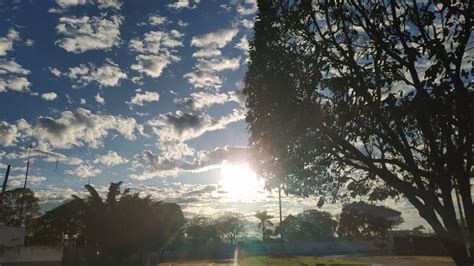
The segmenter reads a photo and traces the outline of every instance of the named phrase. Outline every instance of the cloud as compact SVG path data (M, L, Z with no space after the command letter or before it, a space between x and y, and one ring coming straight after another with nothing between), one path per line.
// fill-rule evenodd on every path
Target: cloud
M241 22L242 26L243 26L248 29L252 29L254 25L254 21L247 19L242 19Z
M245 34L235 46L237 48L243 51L244 51L245 54L248 55L249 48L249 43L246 35Z
M222 48L234 38L238 31L237 29L231 28L229 29L222 29L215 32L213 32L198 36L194 36L191 41L191 45L197 47L205 47Z
M116 15L111 16L110 19L106 18L104 14L99 17L90 17L86 16L80 17L61 17L56 28L58 34L62 36L62 37L54 43L69 52L75 53L77 54L92 50L110 50L112 47L120 45L121 41L119 28L123 20L123 17Z
M190 110L200 110L204 108L209 107L216 104L223 104L232 101L239 102L239 98L235 97L233 93L222 93L200 92L190 93L190 97L187 97L179 99L174 99L174 103L180 107Z
M83 164L73 169L66 170L64 174L76 176L83 178L93 177L101 173L102 171L99 169L94 168L94 167Z
M68 72L64 74L70 78L70 79L78 84L74 87L83 87L87 85L93 81L97 82L100 86L109 87L114 87L120 85L120 79L127 79L127 74L120 69L119 65L107 58L105 62L102 66L98 67L91 63L88 65L82 64L78 66L70 68Z
M0 37L0 56L6 56L8 51L13 51L13 47L14 43L21 40L19 32L18 33L15 29L11 28L5 37Z
M197 63L194 68L194 72L187 73L183 76L192 85L197 88L209 87L220 88L222 85L222 80L216 73L221 71L228 70L237 70L240 66L240 58L234 58L219 57L215 58L198 58Z
M97 93L95 97L94 97L97 103L104 105L105 104L105 100L98 92L98 95Z
M18 130L16 126L4 121L0 121L0 143L4 146L15 146L15 143L17 139Z
M245 0L245 5L241 5L239 4L237 8L237 12L241 15L251 15L256 13L258 9L257 3L256 0Z
M35 135L40 143L45 143L53 147L62 148L70 148L74 146L82 146L86 145L91 148L97 148L102 146L103 138L107 136L109 131L113 130L119 133L127 139L132 140L136 139L137 134L143 134L143 127L136 122L134 118L119 116L107 115L100 113L95 114L88 110L81 108L77 108L74 112L70 111L66 111L62 112L59 118L45 117L42 116L36 119ZM32 126L25 122L24 132L30 132Z
M43 93L41 96L42 99L46 101L52 101L58 98L57 94L54 92L49 92L47 93Z
M158 14L153 14L149 16L149 24L153 26L158 26L163 24L167 22L167 18Z
M0 57L0 92L4 92L8 90L12 90L21 92L25 91L29 91L29 88L31 84L25 76L30 74L29 70L25 69L19 64L13 60L5 59Z
M168 4L167 7L173 9L177 10L184 9L192 9L196 8L200 1L201 0L176 0L176 2Z
M217 57L222 55L222 53L220 50L213 48L204 48L206 49L201 49L197 51L192 54L192 57L203 58L208 58Z
M109 166L113 166L126 163L128 162L128 160L120 156L117 152L113 151L108 151L108 153L104 155L97 155L94 161L94 163L98 163Z
M180 61L179 57L175 55L176 51L171 48L179 47L184 45L181 40L184 35L175 29L167 32L163 31L151 31L144 34L143 38L135 38L130 41L129 47L132 51L140 53L135 59L136 62L131 66L132 69L149 76L155 78L159 77L167 66L173 62Z
M141 180L148 179L156 177L175 176L183 172L193 172L193 173L206 171L217 168L225 161L228 162L243 162L247 161L248 155L248 151L246 147L235 147L228 146L221 148L217 148L208 152L206 150L197 152L193 158L187 158L171 159L155 154L148 150L134 156L133 165L136 167L144 168L142 174L137 175L137 174L131 176L131 178Z
M143 106L145 102L155 102L159 101L160 96L158 92L144 91L146 92L142 93L137 92L130 100L129 105L134 105Z
M25 177L24 175L17 175L15 176L10 176L9 179L9 186L14 187L18 187L23 186ZM28 181L27 183L31 185L38 185L47 179L44 176L28 175Z
M207 132L225 128L228 124L242 120L245 116L245 112L240 109L234 109L232 113L218 118L214 118L204 113L198 113L198 114L179 111L172 113L161 114L158 118L148 121L148 124L153 127L153 131L160 139L160 141L184 141L198 137Z
M100 9L105 9L110 8L119 10L123 4L121 0L56 0L56 2L60 7L64 9L69 8L74 6L90 4L96 4L99 8Z
M61 76L61 71L59 69L52 67L48 67L49 70L54 76L59 77Z

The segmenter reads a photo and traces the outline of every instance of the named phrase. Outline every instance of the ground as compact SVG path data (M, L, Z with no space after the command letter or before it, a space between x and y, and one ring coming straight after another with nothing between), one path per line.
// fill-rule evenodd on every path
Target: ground
M396 256L392 257L384 256L358 257L315 257L311 256L279 257L258 256L256 257L250 257L239 260L238 264L234 264L234 260L204 260L198 261L178 262L159 264L165 266L178 265L183 266L187 265L192 266L206 266L210 265L217 266L222 266L226 265L230 266L234 265L253 266L258 266L262 265L275 266L279 265L283 266L302 265L348 265L352 266L356 265L379 266L393 266L397 265L424 266L455 266L454 262L448 257L409 256Z

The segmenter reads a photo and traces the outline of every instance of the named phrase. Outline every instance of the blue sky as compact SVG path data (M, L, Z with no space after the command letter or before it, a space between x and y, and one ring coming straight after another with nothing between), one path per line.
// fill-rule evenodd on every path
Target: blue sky
M248 54L248 42L252 37L252 28L257 7L254 0L229 1L207 0L165 0L161 1L139 0L47 0L41 1L0 1L0 139L1 168L12 165L10 188L22 186L30 140L33 134L29 187L35 190L45 209L58 204L72 195L84 193L83 185L89 181L103 192L111 181L124 181L126 186L157 198L181 203L186 215L215 214L226 210L242 212L251 218L256 210L265 209L276 213L276 193L263 191L260 182L251 176L246 165L247 153L246 148L248 135L246 131L244 99L241 92ZM284 201L284 213L296 213L304 209L315 207L314 199L286 197ZM413 209L405 203L389 203L408 215L408 227L419 224ZM341 207L327 206L333 212ZM252 189L251 196L242 196Z

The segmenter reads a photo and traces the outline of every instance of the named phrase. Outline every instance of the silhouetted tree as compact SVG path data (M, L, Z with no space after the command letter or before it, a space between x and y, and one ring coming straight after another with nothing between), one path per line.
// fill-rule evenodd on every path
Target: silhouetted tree
M256 212L255 216L259 221L258 228L262 230L262 241L264 242L269 239L268 238L271 232L267 232L267 226L273 226L273 223L269 220L275 217L266 213L268 212L266 211Z
M33 191L27 188L24 197L23 196L24 192L23 188L15 188L17 189L9 190L5 191L5 192L0 203L0 224L7 226L25 226L29 229L32 224L33 219L40 215L40 209L38 203L39 199L35 196ZM21 207L22 202L24 202L23 207L23 212L22 217L20 217Z
M334 199L350 196L365 195L372 200L381 200L389 197L404 196L431 226L457 264L468 265L473 263L464 246L466 242L474 243L474 208L471 191L470 180L473 163L474 125L474 91L472 87L472 56L473 44L471 35L474 15L473 1L322 1L260 0L258 4L259 10L254 28L254 39L250 45L250 61L245 79L244 92L248 109L247 117L254 168L273 186L282 183L286 192L302 195L318 195L322 204L330 197ZM469 241L464 240L451 196L454 189L459 190L467 222ZM473 244L470 254L474 254Z
M231 212L227 212L219 216L216 220L217 230L220 237L229 240L232 245L238 236L244 232L244 227L245 223L243 219L243 215L239 213Z
M296 216L290 215L286 217L278 228L278 230L283 230L283 235L285 239L290 241L303 240L311 241L328 240L333 238L336 230L337 222L332 217L331 213L315 210L306 210Z
M186 234L189 241L194 245L203 245L207 243L216 243L220 242L220 238L218 232L215 220L213 218L204 216L195 216L188 220L186 224Z
M403 219L400 212L383 206L374 205L363 202L354 202L343 206L340 216L338 231L339 237L351 240L360 240L379 239L383 240L388 239L388 230L402 223Z

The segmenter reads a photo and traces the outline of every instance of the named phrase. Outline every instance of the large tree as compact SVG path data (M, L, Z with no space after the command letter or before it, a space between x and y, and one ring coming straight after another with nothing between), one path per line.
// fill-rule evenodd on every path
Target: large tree
M300 240L313 241L329 240L333 238L336 230L337 222L332 217L330 213L317 210L306 210L294 216L292 215L287 216L278 227L278 230L282 230L284 239L291 241L296 241Z
M238 236L242 234L244 231L245 222L242 214L234 212L226 212L221 215L216 219L217 231L221 238L228 239L231 244L234 244Z
M17 188L12 190L7 190L2 196L0 204L0 225L11 226L25 226L28 230L32 224L33 220L40 214L40 208L38 203L39 199L35 195L33 191L27 188L26 191L22 188Z
M362 202L355 202L344 205L340 214L338 230L337 230L339 237L351 240L358 239L375 239L388 240L388 231L395 226L401 224L403 220L400 212L386 207L369 204L361 201Z
M260 221L258 224L258 228L262 230L262 242L263 242L267 241L269 237L269 233L267 232L268 226L273 226L273 224L271 221L272 218L274 218L274 216L268 214L267 211L256 212L255 217Z
M429 223L457 264L466 265L473 263L474 245L470 249L470 258L464 243L474 243L474 206L472 201L470 181L472 176L474 132L474 92L472 86L472 66L473 40L471 36L474 14L473 1L405 1L401 0L347 1L306 0L302 1L281 0L277 1L262 0L258 2L259 11L254 28L254 39L250 44L250 61L245 80L244 93L247 97L247 120L251 134L250 145L255 158L252 162L260 174L266 178L269 186L282 185L286 192L302 195L318 195L322 204L330 197L334 199L360 196L366 196L371 200L382 200L388 197L402 196L412 203L422 217ZM455 190L459 191L470 241L465 239L457 219L452 195Z

